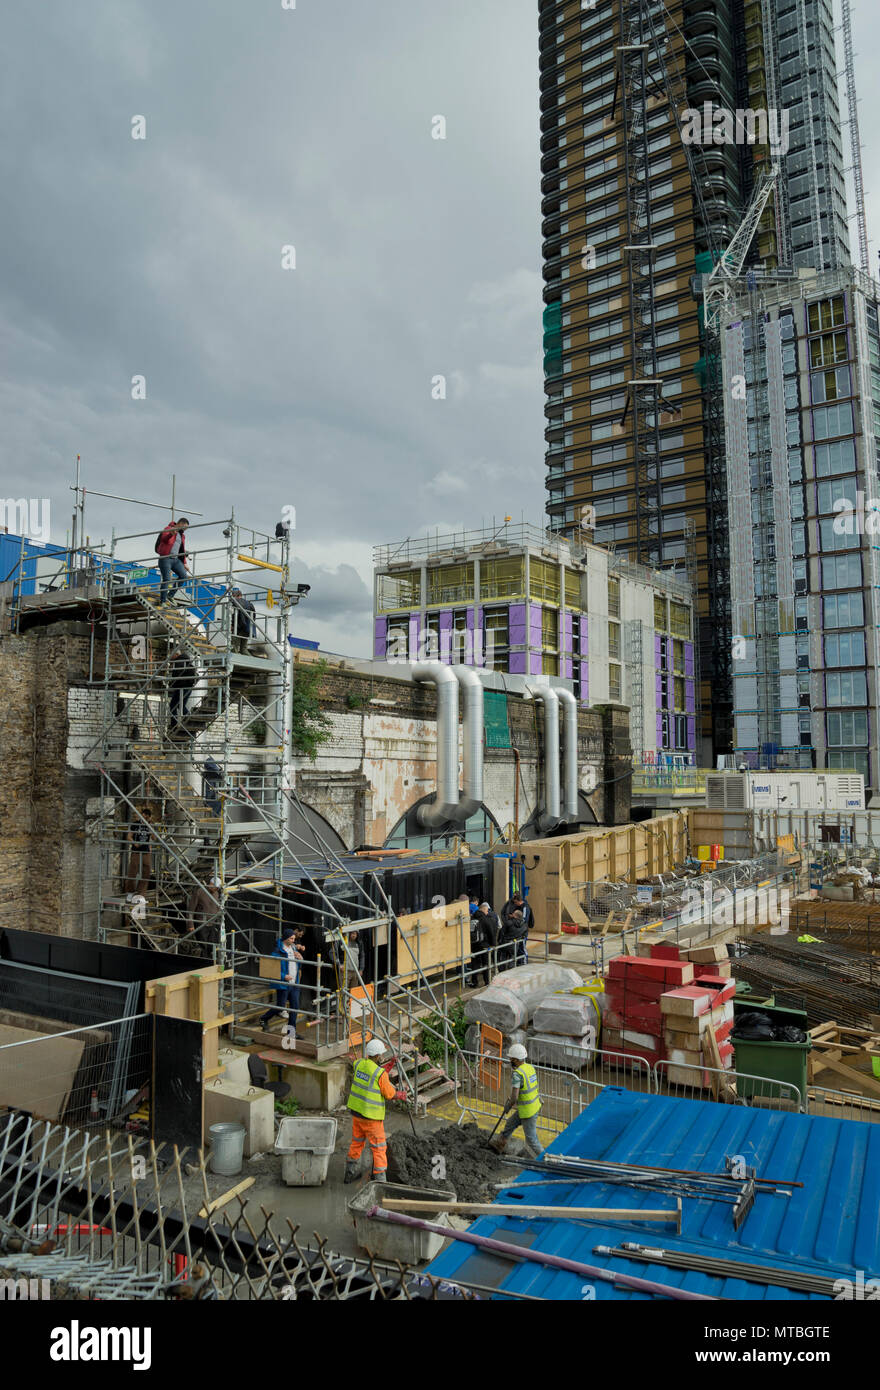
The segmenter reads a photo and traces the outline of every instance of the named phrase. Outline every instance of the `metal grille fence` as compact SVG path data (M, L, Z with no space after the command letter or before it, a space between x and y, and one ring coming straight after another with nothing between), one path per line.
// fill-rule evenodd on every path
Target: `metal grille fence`
M90 1135L9 1111L0 1118L0 1278L25 1283L12 1296L114 1300L135 1299L334 1301L355 1298L391 1301L474 1297L468 1287L441 1283L402 1264L337 1256L320 1237L309 1247L298 1241L298 1227L248 1206L240 1195L220 1210L212 1212L203 1153L198 1155L195 1183L175 1150L104 1134Z
M21 1038L0 1044L0 1105L21 1109L41 1120L59 1121L78 1126L104 1125L120 1118L132 1107L150 1077L152 1061L152 1017L142 1014L99 1023L93 1026ZM27 1015L6 1014L1 1037L45 1026Z
M461 1113L460 1122L467 1117L498 1119L510 1094L512 1068L510 1062L474 1052L455 1053L452 1078L456 1081L456 1100ZM538 1135L546 1145L563 1131L584 1108L580 1078L571 1072L543 1066L535 1066L542 1109L537 1120Z

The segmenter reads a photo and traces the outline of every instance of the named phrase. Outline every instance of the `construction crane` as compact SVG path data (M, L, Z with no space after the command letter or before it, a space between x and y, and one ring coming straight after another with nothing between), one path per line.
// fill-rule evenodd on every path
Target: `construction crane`
M775 189L779 173L779 166L775 164L770 169L763 172L754 188L751 200L742 220L727 248L721 254L711 273L704 278L703 289L705 315L704 320L707 334L717 333L723 306L740 288L745 260L768 201Z

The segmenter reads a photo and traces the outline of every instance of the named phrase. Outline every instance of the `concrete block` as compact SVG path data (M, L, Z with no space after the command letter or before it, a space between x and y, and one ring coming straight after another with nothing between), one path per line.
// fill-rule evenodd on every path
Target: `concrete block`
M225 1046L220 1049L217 1064L223 1068L222 1079L246 1086L252 1085L248 1070L248 1052L233 1047Z
M244 1156L272 1151L275 1139L274 1114L274 1096L268 1091L248 1085L242 1085L220 1077L205 1086L205 1134L208 1139L211 1124L237 1121L245 1126Z
M298 1100L302 1109L332 1112L343 1103L347 1087L349 1068L348 1060L338 1059L320 1062L293 1054L283 1062L272 1060L269 1068L277 1066L280 1078L291 1085L291 1095Z

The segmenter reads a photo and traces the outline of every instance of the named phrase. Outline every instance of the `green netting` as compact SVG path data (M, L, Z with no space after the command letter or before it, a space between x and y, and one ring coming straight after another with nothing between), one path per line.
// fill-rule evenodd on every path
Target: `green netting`
M486 690L484 694L484 719L486 747L506 749L511 747L510 733L508 720L507 697L505 693Z

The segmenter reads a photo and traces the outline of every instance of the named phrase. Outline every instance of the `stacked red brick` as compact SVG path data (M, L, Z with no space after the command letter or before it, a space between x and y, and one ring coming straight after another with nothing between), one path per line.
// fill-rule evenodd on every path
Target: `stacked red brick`
M669 1064L663 1071L670 1083L709 1087L711 1078L707 1068L704 1034L711 1027L723 1069L732 1065L733 1047L729 1037L733 1024L733 999L735 987L724 964L696 963L681 959L678 947L654 944L648 957L619 956L611 960L604 984L609 1006L603 1020L603 1045L606 1050L647 1059L652 1064L662 1060Z

